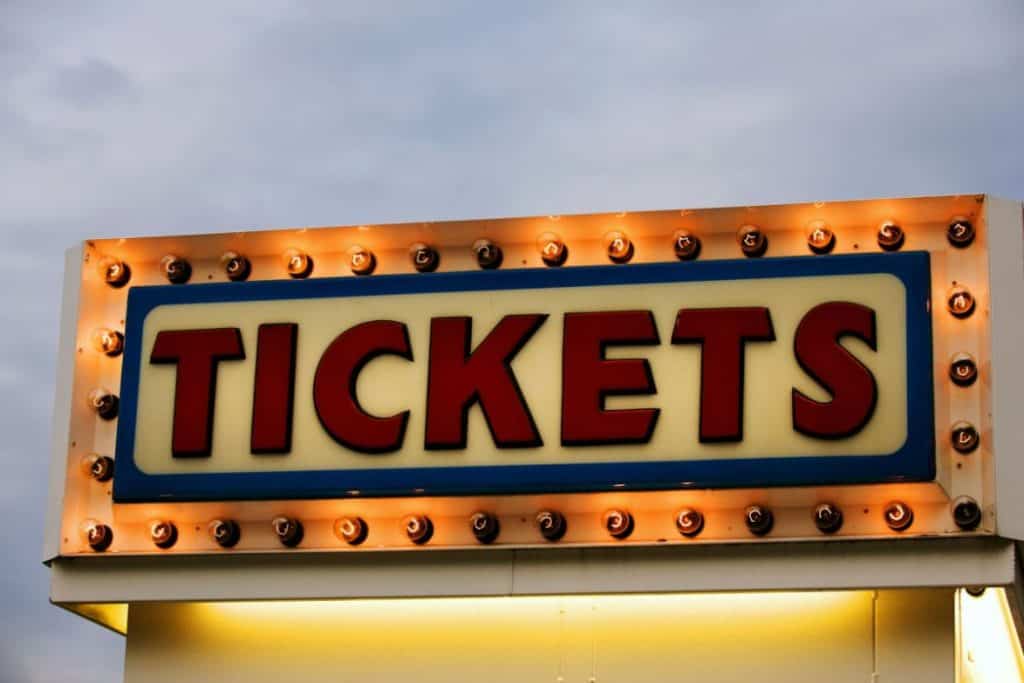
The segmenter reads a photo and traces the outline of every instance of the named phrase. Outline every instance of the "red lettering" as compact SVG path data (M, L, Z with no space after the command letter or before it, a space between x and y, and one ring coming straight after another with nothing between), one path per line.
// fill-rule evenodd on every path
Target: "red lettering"
M329 345L320 360L314 378L314 406L320 422L328 433L342 445L352 450L371 454L392 452L401 449L409 415L409 410L386 417L376 417L365 412L360 405L356 393L356 382L362 368L379 355L392 354L413 361L407 328L404 324L393 321L373 321L354 326L341 334Z
M649 395L657 392L648 359L605 359L606 347L613 345L655 345L660 342L651 311L617 311L608 312L567 313L564 318L563 357L562 444L569 446L608 444L645 443L649 441L659 415L659 409L633 409L605 410L605 397L616 395Z
M264 324L259 326L254 380L254 397L251 433L251 452L255 454L277 454L290 452L291 445L296 353L297 324L292 323Z
M151 364L177 364L172 435L172 457L208 457L211 451L216 384L216 372L218 363L223 360L239 360L245 358L240 332L238 328L159 331L154 343L150 360Z
M468 410L479 401L494 442L500 448L538 447L542 441L510 365L513 358L547 318L546 313L505 316L470 354L472 320L468 317L445 317L431 319L430 353L425 442L426 449L459 449L466 447Z
M743 424L745 342L774 341L775 337L769 310L762 307L736 307L712 309L683 309L678 312L672 339L673 344L698 343L702 346L700 413L699 442L729 442L742 440Z
M832 401L818 402L808 397L794 388L792 394L793 425L795 430L807 435L823 439L837 439L847 437L860 431L871 418L877 401L877 386L871 371L838 342L844 337L851 336L864 341L872 350L876 350L876 327L874 310L862 305L848 302L827 302L814 307L802 319L795 333L794 348L796 358L803 370L832 396Z

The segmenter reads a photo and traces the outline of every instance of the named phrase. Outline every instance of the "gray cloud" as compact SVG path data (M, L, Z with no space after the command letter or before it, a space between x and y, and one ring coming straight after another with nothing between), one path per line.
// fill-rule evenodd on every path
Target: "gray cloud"
M1 515L22 523L0 525L8 557L0 572L5 618L0 626L0 678L16 680L110 680L119 676L124 641L46 604L47 572L39 564L63 248L83 238L303 225L656 208L983 191L1024 197L1024 155L1020 155L1024 10L1019 2L920 2L772 3L564 3L329 3L297 9L289 3L63 3L3 3L0 14L0 222L6 246L0 300L7 331L0 343L0 389L7 398L0 413Z

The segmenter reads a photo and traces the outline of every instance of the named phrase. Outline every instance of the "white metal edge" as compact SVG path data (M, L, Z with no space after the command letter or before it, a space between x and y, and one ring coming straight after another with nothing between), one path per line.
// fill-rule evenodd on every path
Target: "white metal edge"
M996 522L998 534L1007 538L1024 539L1024 498L1019 493L1024 482L1024 422L1021 418L1021 405L1024 400L1024 362L1021 355L1024 348L1024 315L1020 304L1024 293L1024 228L1021 202L988 197L986 210L989 248L991 312L991 367L988 373L991 384L993 414L992 418L996 492Z
M68 446L77 331L79 300L83 251L82 244L65 251L65 263L59 332L60 332L51 427L51 447L46 517L44 530L43 563L51 562L59 553L62 515Z
M623 593L800 590L840 590L1013 584L1014 578L1014 549L1011 541L991 538L902 540L870 542L780 544L729 546L467 551L396 553L124 558L111 557L59 558L52 563L51 600L56 603L189 601L292 600Z

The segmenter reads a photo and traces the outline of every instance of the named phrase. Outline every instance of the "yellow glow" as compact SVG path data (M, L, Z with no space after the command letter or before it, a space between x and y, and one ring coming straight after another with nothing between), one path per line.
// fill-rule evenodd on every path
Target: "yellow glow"
M960 649L961 683L1007 683L1024 680L1024 657L1008 605L1005 590L1001 588L987 588L982 595L975 597L963 590L958 591L958 602L961 638Z
M61 606L91 621L123 635L127 634L128 604L124 603L68 603Z

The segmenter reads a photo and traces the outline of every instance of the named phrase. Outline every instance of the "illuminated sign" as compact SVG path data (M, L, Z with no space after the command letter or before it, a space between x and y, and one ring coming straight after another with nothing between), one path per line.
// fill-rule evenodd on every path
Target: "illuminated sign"
M440 495L845 484L932 480L935 476L930 258L927 251L634 265L464 272L136 287L129 291L117 432L116 501L283 499L415 494ZM372 270L372 254L359 263Z

